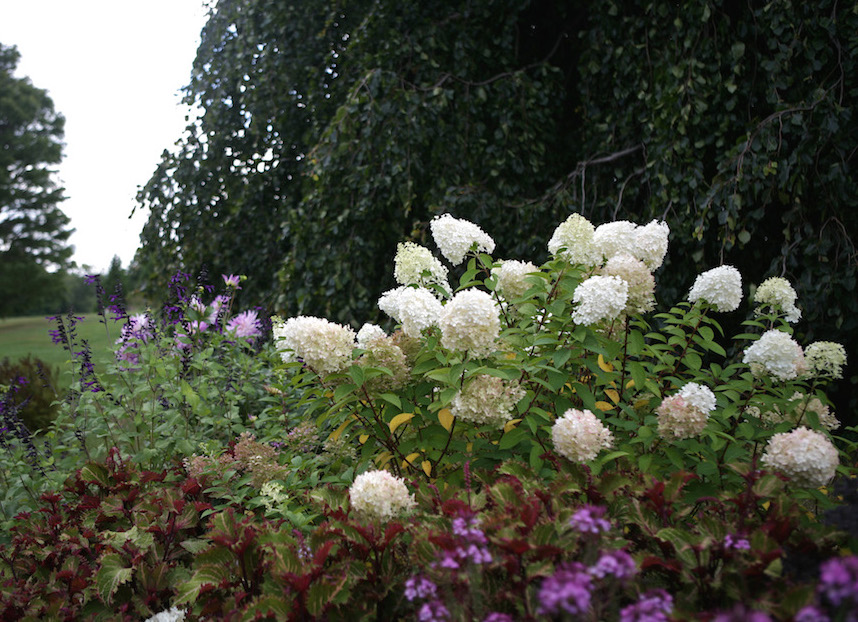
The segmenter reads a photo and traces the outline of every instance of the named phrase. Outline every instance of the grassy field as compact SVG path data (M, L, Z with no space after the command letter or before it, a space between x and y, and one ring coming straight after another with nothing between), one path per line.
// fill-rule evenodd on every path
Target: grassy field
M49 332L57 327L55 323L41 316L0 319L0 360L6 358L15 361L30 355L40 359L51 366L59 367L61 371L68 371L69 354L60 346L53 343ZM108 322L109 334L97 315L92 315L77 324L76 330L80 339L85 339L89 342L96 364L112 357L107 347L118 338L121 324Z

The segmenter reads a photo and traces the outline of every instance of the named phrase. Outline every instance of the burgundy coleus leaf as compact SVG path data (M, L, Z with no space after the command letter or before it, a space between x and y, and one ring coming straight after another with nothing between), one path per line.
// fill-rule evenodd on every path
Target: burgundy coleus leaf
M497 542L497 546L503 550L516 555L522 555L533 547L524 539L514 539L502 538Z
M648 556L641 561L640 566L641 571L651 568L658 568L679 574L681 571L681 565L678 560L672 559L663 559L657 556Z

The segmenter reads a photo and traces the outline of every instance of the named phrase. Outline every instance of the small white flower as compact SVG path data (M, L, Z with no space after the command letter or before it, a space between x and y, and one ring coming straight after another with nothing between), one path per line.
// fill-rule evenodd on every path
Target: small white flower
M414 496L409 494L405 482L386 471L375 470L363 473L357 476L349 490L351 505L356 511L369 518L381 521L388 521L413 509L417 505Z
M477 252L490 253L494 251L495 243L478 225L465 220L453 218L449 213L434 217L429 226L433 237L443 256L454 265L459 265L464 259L466 254L476 245Z
M738 308L742 298L741 274L735 267L725 265L714 268L698 275L688 295L688 300L693 303L699 300L707 302L720 312L730 312Z
M171 609L160 612L145 620L145 622L180 622L184 620L186 616L186 611L178 609L177 607L171 607Z
M592 276L577 286L573 294L573 302L577 305L571 316L577 325L592 325L604 320L611 320L617 318L625 309L628 299L629 285L625 280L617 276Z

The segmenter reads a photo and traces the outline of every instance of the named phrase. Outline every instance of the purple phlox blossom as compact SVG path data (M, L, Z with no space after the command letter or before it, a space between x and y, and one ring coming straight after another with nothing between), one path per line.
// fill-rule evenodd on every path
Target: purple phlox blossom
M830 622L830 618L825 613L815 606L808 605L801 609L794 617L794 622Z
M229 320L226 326L226 332L233 335L238 338L253 338L261 334L257 312L252 310L248 310L238 314Z
M611 528L611 523L604 516L606 512L606 508L602 506L585 505L575 512L569 520L569 524L572 528L581 533L587 533L598 534L602 532L608 532Z
M760 611L750 610L743 605L739 604L734 607L731 611L717 614L712 620L712 622L772 622L771 617L766 613Z
M483 622L514 622L514 619L509 614L497 612L491 612L484 618Z
M441 567L452 568L457 568L463 563L470 562L476 564L483 564L492 562L492 557L487 547L488 541L483 531L477 527L478 523L476 518L465 518L460 516L453 519L452 524L453 535L458 539L456 549L452 551L445 551L445 557L441 563Z
M423 604L418 613L418 620L421 622L438 622L445 621L450 619L450 612L440 600L434 600Z
M837 607L846 602L850 602L854 605L858 605L858 555L846 557L829 559L820 566L820 579L818 590L831 604Z
M637 571L637 567L631 556L625 550L617 550L602 554L597 563L589 568L589 572L593 577L602 578L611 575L620 580L625 580L635 575Z
M620 622L666 622L673 608L673 598L669 593L662 589L648 591L648 592L640 596L638 602L623 608L620 612Z
M437 594L437 586L431 581L425 577L419 575L410 578L406 580L404 594L408 601L413 601L417 599L423 600L436 598Z
M586 566L577 561L559 566L553 575L543 581L538 594L539 607L538 613L546 615L553 615L564 612L574 615L583 615L589 610L591 601L592 581Z
M227 288L237 289L241 289L240 284L242 278L238 275L229 275L221 275Z
M749 542L746 538L741 538L737 537L732 534L727 534L724 539L723 544L725 549L730 550L730 549L739 550L750 550L751 546Z

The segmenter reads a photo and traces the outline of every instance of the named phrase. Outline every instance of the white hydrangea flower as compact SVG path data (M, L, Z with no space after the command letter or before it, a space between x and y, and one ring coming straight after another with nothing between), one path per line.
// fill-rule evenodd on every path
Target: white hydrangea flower
M448 270L438 259L434 257L429 249L412 242L398 243L397 251L394 261L394 278L402 285L412 285L427 286L431 284L437 284L449 290L447 278Z
M826 377L834 379L839 379L843 377L843 368L846 364L847 358L846 351L842 345L834 342L824 341L810 343L805 350L804 355L811 375L815 377Z
M662 265L668 249L669 227L666 222L654 220L646 225L636 229L632 246L630 252L633 256L645 263L652 272Z
M572 314L575 323L581 325L593 325L602 320L612 320L619 316L625 309L628 299L629 285L625 280L617 276L592 276L578 285L573 294L573 302L577 305Z
M443 310L443 306L433 294L432 292L424 288L418 288L408 287L398 295L399 317L403 332L410 337L419 338L423 330L436 325Z
M825 404L817 397L810 397L800 392L796 391L790 399L791 406L795 407L795 412L791 419L796 422L805 420L806 413L811 412L815 413L821 426L830 431L840 427L840 422Z
M693 303L699 300L707 302L720 312L730 312L738 308L742 298L741 274L735 267L725 265L714 268L698 275L688 295L688 300Z
M361 514L371 519L382 521L388 521L413 509L417 505L413 494L409 494L405 482L386 471L375 470L363 473L357 476L349 489L350 501L353 508Z
M601 264L602 251L596 246L594 239L595 228L585 217L577 213L573 213L562 223L556 228L548 244L548 251L556 257L560 257L572 264L579 264L587 266L595 266Z
M400 295L409 288L406 286L401 286L384 292L378 300L378 306L380 310L396 321L400 323Z
M622 278L628 285L628 297L625 308L625 312L631 314L642 313L652 310L655 305L654 293L655 289L655 279L644 262L625 252L621 252L615 255L608 260L600 272L602 276L616 276Z
M610 448L613 444L613 435L591 411L585 410L569 409L559 418L555 422L552 428L552 439L555 449L562 455L574 462L586 462L595 458L601 450Z
M383 329L377 325L370 323L365 323L357 333L356 338L358 347L365 350L369 348L371 342L381 338L386 338L387 336Z
M609 259L621 253L630 253L634 245L635 237L635 233L638 226L634 223L622 220L600 224L594 231L594 243L602 255L604 259Z
M456 393L451 403L451 412L455 417L479 424L491 424L499 428L503 427L509 420L513 419L515 404L525 396L526 392L515 382L506 382L499 378L487 375L478 375L468 381L464 388Z
M762 457L762 463L769 468L779 471L791 478L792 482L797 486L817 488L825 485L834 477L839 461L838 450L824 434L803 427L790 432L772 435Z
M299 359L316 372L320 374L334 373L347 367L351 360L352 352L355 346L355 331L349 327L334 323L322 318L307 316L289 318L286 322L276 321L273 327L275 343L284 362L291 362Z
M807 368L801 346L786 333L778 330L772 329L763 334L759 339L748 347L744 353L743 362L750 365L752 373L756 376L770 375L780 380L792 380L806 372Z
M500 331L499 309L488 293L474 289L468 289L458 293L445 305L438 323L442 332L441 343L445 348L461 352L467 352L477 357L488 356L495 348L495 343Z
M672 396L665 398L656 410L659 434L664 438L684 439L693 437L701 433L706 426L709 415L714 409L716 405L716 399L713 392L707 386L692 382L683 385L681 390Z
M430 229L434 239L443 256L454 265L460 265L467 254L475 244L478 252L490 253L494 251L495 241L477 225L466 220L457 219L449 214L434 217L430 224Z
M496 276L497 280L497 291L504 297L509 300L520 298L532 287L526 278L529 273L537 272L540 270L531 262L526 262L515 260L503 260L499 266L492 269L492 274Z
M773 310L785 312L786 320L791 323L797 322L801 316L801 310L794 305L797 298L797 294L789 281L781 277L772 277L765 280L757 289L755 293L754 300L760 307L758 310L768 307Z
M145 620L144 622L180 622L184 620L186 616L186 610L181 610L174 606L167 610L158 613Z

